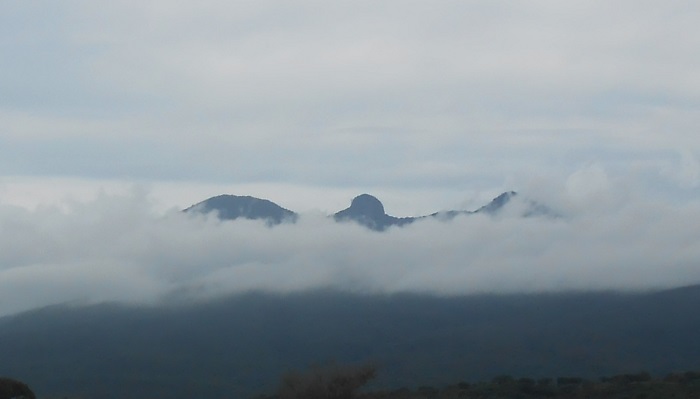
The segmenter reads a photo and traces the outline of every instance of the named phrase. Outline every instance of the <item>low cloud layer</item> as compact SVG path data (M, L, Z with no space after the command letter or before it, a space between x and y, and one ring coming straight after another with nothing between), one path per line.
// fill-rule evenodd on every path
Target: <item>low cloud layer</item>
M324 286L361 293L423 292L449 295L490 292L503 293L603 289L632 290L681 286L700 282L700 250L695 222L700 215L700 202L670 205L660 201L632 199L607 185L601 172L594 167L570 181L571 190L551 200L567 214L561 218L519 218L515 208L496 218L480 215L458 218L450 222L428 220L378 234L353 224L338 224L319 214L303 214L298 223L270 228L256 221L221 222L212 217L191 216L175 211L163 215L154 211L149 196L139 191L126 196L102 195L93 200L31 210L7 205L0 206L0 316L45 305L68 302L85 303L108 301L154 304L162 301L203 298L251 290L290 292ZM574 198L577 179L602 182L597 191L590 191ZM599 204L585 208L576 198Z

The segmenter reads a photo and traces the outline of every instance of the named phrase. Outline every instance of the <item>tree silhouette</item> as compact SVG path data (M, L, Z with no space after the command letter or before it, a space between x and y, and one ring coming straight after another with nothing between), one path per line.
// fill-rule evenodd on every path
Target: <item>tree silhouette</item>
M324 367L316 367L305 373L292 372L283 377L278 393L279 399L352 399L356 397L357 390L376 376L376 367L372 365L348 366L331 365Z
M11 399L15 398L32 399L36 399L36 397L27 384L17 380L9 378L0 377L0 399Z

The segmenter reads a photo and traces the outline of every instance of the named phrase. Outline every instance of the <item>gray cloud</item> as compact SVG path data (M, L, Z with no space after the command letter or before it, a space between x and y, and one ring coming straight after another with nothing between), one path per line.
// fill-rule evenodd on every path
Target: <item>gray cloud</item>
M578 168L570 163L571 155L598 161L605 152L626 151L630 160L644 160L660 151L699 150L695 128L698 124L697 39L699 7L691 1L650 2L533 2L517 5L494 1L418 3L395 1L342 4L305 1L244 3L212 0L192 4L155 1L144 4L125 0L99 6L83 1L0 5L3 43L0 116L9 121L0 134L4 174L118 179L179 180L215 182L279 182L308 185L448 187L460 181L481 179L493 186L525 169Z
M694 221L700 214L700 203L691 202L671 207L666 203L633 196L606 183L606 174L594 165L573 176L563 189L550 186L551 198L568 216L560 219L519 218L516 209L499 217L471 216L444 223L431 220L377 234L353 224L336 224L319 214L304 214L296 225L282 225L271 229L252 221L220 222L214 218L194 217L174 211L164 215L153 211L149 197L141 190L125 196L102 195L91 201L66 203L63 208L42 208L32 211L6 205L0 207L0 315L55 303L117 301L154 304L172 298L205 298L250 290L289 292L325 286L355 292L426 292L447 295L492 292L498 293L604 289L635 290L678 286L700 282L700 253ZM592 179L600 184L598 190L582 191L575 184Z

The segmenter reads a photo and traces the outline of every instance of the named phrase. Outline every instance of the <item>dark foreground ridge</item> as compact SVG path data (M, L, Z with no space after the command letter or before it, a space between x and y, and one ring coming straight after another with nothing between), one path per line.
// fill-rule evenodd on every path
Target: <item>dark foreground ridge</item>
M36 399L35 395L32 391L27 384L12 378L0 377L0 399Z
M405 387L417 393L422 385L441 388L460 382L490 381L501 375L522 376L535 380L572 376L597 382L601 377L646 371L654 377L685 370L700 370L700 311L700 286L649 293L579 293L442 297L415 294L363 295L329 291L318 291L290 294L245 293L214 301L145 307L105 304L84 307L54 306L0 319L0 373L27 382L38 397L128 399L246 398L275 392L281 374L331 359L343 364L371 362L379 366L379 374L367 387L374 392L390 392Z
M661 378L655 378L647 372L617 375L593 380L576 377L517 378L507 375L500 375L489 381L471 382L464 381L444 387L422 386L415 388L401 388L389 390L360 389L378 375L377 367L371 364L339 366L332 364L324 367L317 366L304 373L291 372L283 376L276 394L270 395L259 395L254 399L454 399L458 398L475 399L501 399L505 398L532 399L546 398L561 399L581 398L590 399L629 399L633 398L654 399L700 399L700 372L690 371L678 373L671 373Z
M354 198L349 207L331 215L336 222L354 222L375 231L383 231L392 226L404 226L425 218L436 218L443 221L452 219L458 216L482 213L490 215L498 215L518 194L512 190L498 196L487 204L474 211L462 210L455 210L436 212L426 216L404 217L396 217L387 214L380 200L370 194L362 194ZM220 195L203 201L184 210L184 212L195 212L207 214L214 211L221 220L233 220L241 218L255 220L263 220L270 226L276 225L287 222L294 223L298 218L298 214L282 207L268 200L248 196ZM535 216L557 216L549 208L533 201L526 201L522 216L526 217Z

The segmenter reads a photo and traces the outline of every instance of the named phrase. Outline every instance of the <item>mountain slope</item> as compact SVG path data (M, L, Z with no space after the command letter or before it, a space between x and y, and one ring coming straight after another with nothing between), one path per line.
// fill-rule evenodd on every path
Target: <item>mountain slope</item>
M477 213L481 212L489 214L496 214L502 210L517 194L517 193L513 191L509 191L501 194L493 199L487 204L473 212Z
M256 220L265 220L268 225L276 225L285 222L292 222L296 221L298 216L296 213L286 209L268 200L247 196L222 195L213 197L185 209L184 212L197 212L206 214L212 212L216 212L218 217L223 220L234 220L240 218Z
M660 376L671 371L700 369L700 314L697 310L700 286L646 294L586 293L444 297L425 295L355 295L326 290L285 295L250 293L215 301L178 306L130 307L105 304L87 307L57 306L0 319L0 360L0 375L11 375L30 384L40 397L150 398L233 397L245 398L257 393L271 392L284 372L333 358L340 363L374 361L381 366L377 386L393 388L418 384L438 386L459 381L485 380L505 374L527 377L578 376L587 378L644 371Z
M470 215L480 213L496 216L512 203L518 193L510 191L501 194L485 205L474 211L462 210L453 210L436 212L432 214L423 216L398 217L387 214L380 200L370 194L361 194L353 199L349 207L330 216L337 222L354 222L375 231L384 231L388 228L394 226L401 227L431 217L446 221L462 215ZM203 201L184 210L184 212L194 212L205 213L216 212L220 220L234 220L240 218L256 220L263 220L271 226L286 222L295 222L298 218L298 213L283 208L271 201L248 196L220 195ZM524 207L521 211L523 217L536 216L557 216L555 212L545 206L532 201L525 200Z
M382 203L375 197L368 194L363 194L354 198L349 207L334 214L333 217L337 222L353 221L370 229L377 231L382 231L391 226L402 226L413 222L418 218L412 217L398 218L386 214Z

